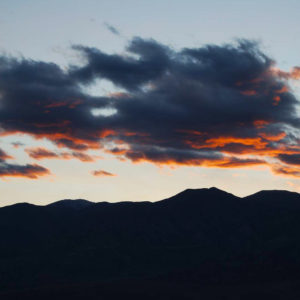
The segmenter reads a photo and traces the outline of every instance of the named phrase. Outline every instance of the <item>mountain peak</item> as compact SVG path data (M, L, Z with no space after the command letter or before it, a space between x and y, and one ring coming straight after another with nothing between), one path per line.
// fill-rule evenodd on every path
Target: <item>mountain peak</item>
M299 193L285 190L263 190L259 191L244 198L247 199L252 199L250 200L257 198L270 199L274 197L278 198L287 197L300 197L300 195Z
M210 188L192 189L187 189L176 195L174 196L187 194L192 195L202 195L207 194L220 195L230 195L235 197L237 196L232 195L232 194L220 189L216 187L210 187Z
M193 203L206 202L215 202L215 201L219 202L219 201L223 202L223 200L235 200L240 198L225 191L219 189L215 187L210 187L212 188L192 189L187 189L169 198L168 198L157 202L160 203L190 203L195 202Z
M96 203L83 199L64 199L50 204L46 206L53 207L58 207L71 208L77 210L79 210L90 206L95 204Z
M212 187L208 188L198 188L194 189L192 188L188 188L179 193L180 194L190 192L197 192L202 193L200 192L210 191L215 192L213 191L219 192L226 193L226 192L222 190L217 188L218 187Z

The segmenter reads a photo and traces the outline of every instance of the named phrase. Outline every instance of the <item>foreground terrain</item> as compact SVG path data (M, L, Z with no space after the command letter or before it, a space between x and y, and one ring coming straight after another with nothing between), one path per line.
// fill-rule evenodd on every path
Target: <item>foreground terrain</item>
M283 191L263 191L244 198L240 198L215 188L210 189L186 190L168 199L153 203L149 202L95 203L84 200L64 200L45 206L37 206L25 203L0 208L0 299L7 299L207 299L300 299L300 194Z

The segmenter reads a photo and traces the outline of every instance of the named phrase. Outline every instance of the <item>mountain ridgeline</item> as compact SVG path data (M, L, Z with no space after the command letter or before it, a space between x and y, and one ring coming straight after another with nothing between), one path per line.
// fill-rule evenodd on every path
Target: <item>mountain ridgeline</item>
M23 203L0 208L0 296L7 297L34 298L33 294L42 298L59 299L59 295L65 295L60 299L85 299L79 296L85 294L86 299L103 299L97 296L102 294L104 299L113 294L116 299L128 294L133 299L197 299L201 296L209 295L209 299L221 299L240 299L252 299L261 293L274 298L279 292L284 293L285 299L292 299L299 291L298 287L300 280L300 194L284 191L262 191L244 198L240 198L216 188L208 189L188 189L170 198L156 202L127 202L113 203L103 202L95 203L84 200L62 200L46 206L39 206ZM230 289L234 287L236 298ZM212 287L223 287L218 289Z

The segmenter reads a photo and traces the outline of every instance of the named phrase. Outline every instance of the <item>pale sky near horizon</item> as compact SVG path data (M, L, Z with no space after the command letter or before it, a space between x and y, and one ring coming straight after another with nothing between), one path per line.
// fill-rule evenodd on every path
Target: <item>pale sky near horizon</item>
M0 4L0 53L10 56L54 63L64 68L81 60L77 53L71 49L72 45L81 45L101 49L104 53L123 54L126 46L133 37L151 38L173 49L196 48L209 44L221 45L231 43L240 38L258 41L263 52L276 61L277 67L287 72L296 66L300 66L300 21L299 16L300 2L292 0L282 1L244 1L222 0L200 1L130 0L126 1L106 0L96 1L54 0L50 1L34 0L2 0ZM36 163L50 170L52 174L35 179L20 177L0 177L0 206L21 202L44 204L67 198L82 198L93 201L156 201L173 195L187 188L201 188L215 186L239 196L245 196L263 189L286 189L300 192L300 178L285 176L274 174L268 166L258 165L235 168L223 168L192 166L158 166L150 162L134 163L129 160L119 160L109 154L95 149L89 150L88 154L102 157L92 162L83 162L79 160L47 159L36 161L29 157L23 149L42 146L53 151L57 151L52 142L44 139L37 139L21 134L0 137L0 148L15 159L18 164L29 164ZM104 81L86 89L93 95L103 96L118 91L112 84ZM102 169L117 176L92 176L91 171ZM299 99L298 82L292 83L295 97ZM17 147L12 146L16 141L25 145Z

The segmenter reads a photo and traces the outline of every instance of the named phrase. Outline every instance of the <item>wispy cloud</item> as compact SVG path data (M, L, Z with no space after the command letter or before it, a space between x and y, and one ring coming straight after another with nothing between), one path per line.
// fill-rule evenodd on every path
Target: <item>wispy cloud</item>
M37 160L50 159L63 159L67 160L72 159L76 159L80 160L84 162L94 162L98 157L92 156L82 152L77 151L67 152L57 152L51 151L47 149L39 147L40 148L31 148L25 149L25 152L32 158Z
M91 172L93 176L100 177L114 177L118 175L102 170L96 170Z
M103 23L105 24L103 24L107 30L108 30L115 35L118 35L119 37L120 33L119 30L117 28L106 22Z

